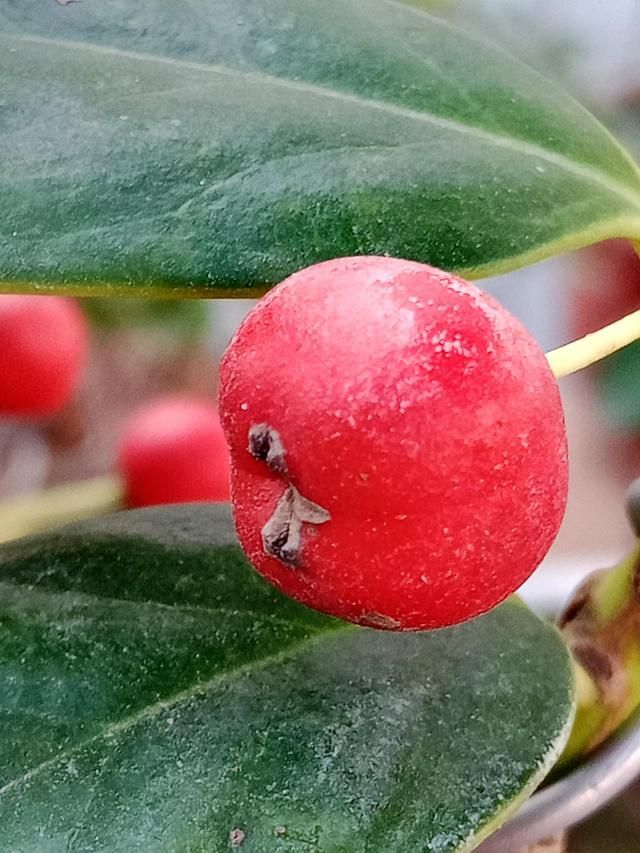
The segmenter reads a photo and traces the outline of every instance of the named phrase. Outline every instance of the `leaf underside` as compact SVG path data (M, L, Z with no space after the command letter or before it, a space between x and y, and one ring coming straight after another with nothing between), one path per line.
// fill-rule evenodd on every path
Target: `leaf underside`
M516 602L508 602L486 616L458 628L423 634L392 634L347 626L288 601L252 572L235 541L229 511L225 506L192 505L126 513L0 548L0 820L3 849L18 853L114 851L224 851L243 834L242 853L285 851L468 851L542 779L564 742L572 707L572 676L567 651L557 633Z
M10 291L35 289L73 293L172 296L256 295L294 270L323 259L354 254L388 254L424 261L474 277L489 275L610 236L640 237L640 179L633 163L594 118L545 79L493 47L396 0L192 0L187 4L164 0L90 0L66 5L38 0L7 0L0 10L0 190L1 196L0 289Z

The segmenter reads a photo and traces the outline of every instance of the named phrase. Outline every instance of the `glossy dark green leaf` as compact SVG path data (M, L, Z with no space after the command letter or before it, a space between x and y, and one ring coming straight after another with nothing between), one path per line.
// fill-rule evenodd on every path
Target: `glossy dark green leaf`
M640 237L640 179L637 169L610 136L585 110L541 77L502 52L429 16L419 8L388 0L192 0L188 4L165 0L90 0L62 5L51 0L5 0L0 7L0 194L1 202L0 279L2 290L42 288L79 293L229 295L260 291L302 266L333 256L381 252L425 261L475 277L495 273L610 236Z
M233 837L246 853L313 851L349 853L470 850L541 780L563 744L572 706L572 676L567 651L558 634L514 600L464 627L427 634L392 634L347 626L299 606L265 584L247 564L235 541L227 508L195 505L128 513L0 548L0 821L3 849L13 853L225 851Z

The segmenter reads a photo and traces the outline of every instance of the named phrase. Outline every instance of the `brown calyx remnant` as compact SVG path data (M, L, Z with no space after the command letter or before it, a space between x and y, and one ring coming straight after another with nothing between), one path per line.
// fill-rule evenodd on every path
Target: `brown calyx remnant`
M288 473L283 443L277 430L264 423L250 426L248 441L248 451L255 458L266 463L270 470L278 474L284 475Z
M321 524L330 520L330 514L324 509L306 498L293 486L289 484L279 501L273 514L262 530L262 539L265 552L291 568L301 568L302 534L302 523Z
M262 542L265 553L277 559L287 567L297 569L302 567L301 561L303 538L303 524L321 524L330 520L330 513L322 507L303 496L289 480L285 449L279 433L272 427L264 423L250 426L248 441L248 451L255 458L266 463L269 469L283 478L287 484L285 491L280 499L272 516L262 529Z
M375 612L370 612L363 615L359 620L359 624L374 628L390 630L396 630L400 627L401 623L397 620L391 617Z

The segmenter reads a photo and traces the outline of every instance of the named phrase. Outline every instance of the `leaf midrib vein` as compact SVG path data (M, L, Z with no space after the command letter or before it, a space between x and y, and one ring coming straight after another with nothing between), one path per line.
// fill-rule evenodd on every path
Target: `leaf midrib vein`
M117 735L146 720L152 720L160 714L192 699L199 695L203 695L225 680L250 674L287 658L293 657L329 636L356 631L355 625L342 625L328 627L301 641L290 645L276 653L216 673L211 677L147 706L115 722L109 723L99 732L77 743L46 760L0 787L0 798L21 785L28 782L60 762L68 760L91 744Z
M330 99L422 122L465 135L472 136L491 145L536 158L558 167L584 180L599 184L613 194L623 198L636 209L640 209L640 192L635 193L606 174L584 163L580 163L535 144L513 137L503 136L472 125L384 101L378 101L351 93L327 88L319 85L271 75L261 71L247 71L214 64L209 64L171 57L165 57L103 45L33 35L0 33L0 38L31 44L47 45L67 50L95 52L104 56L119 57L133 61L154 63L172 66L201 73L240 78Z

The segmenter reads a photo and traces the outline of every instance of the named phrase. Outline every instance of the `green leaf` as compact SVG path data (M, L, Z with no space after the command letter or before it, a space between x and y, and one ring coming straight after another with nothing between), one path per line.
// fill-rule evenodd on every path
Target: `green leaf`
M112 851L167 853L226 851L233 830L244 832L243 853L306 851L357 853L408 850L457 851L472 849L542 779L564 742L572 709L572 675L567 650L558 634L515 600L463 627L426 634L394 634L351 627L301 607L266 585L248 565L235 541L227 507L192 505L127 513L3 547L0 552L0 816L3 849L18 853L62 851Z
M591 115L541 76L495 48L411 6L389 0L193 0L187 4L163 0L90 0L64 5L48 0L3 3L0 12L0 118L1 196L0 285L5 291L43 289L76 293L213 296L258 293L300 267L334 256L384 253L424 261L474 277L493 274L611 236L640 237L640 175L630 159Z

